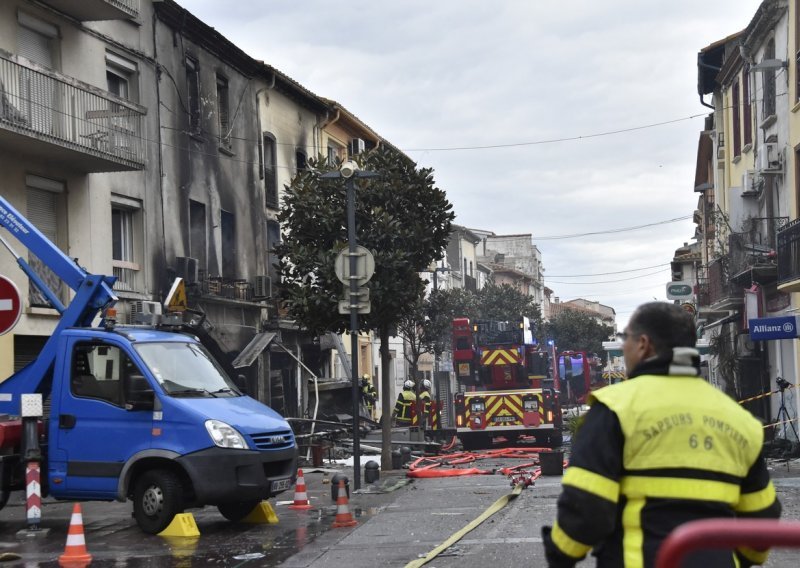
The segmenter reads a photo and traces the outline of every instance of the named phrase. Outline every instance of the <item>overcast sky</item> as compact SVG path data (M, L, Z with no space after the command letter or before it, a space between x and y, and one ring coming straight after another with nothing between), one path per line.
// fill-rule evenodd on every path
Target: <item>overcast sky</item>
M697 51L747 26L760 3L755 0L568 0L560 2L537 0L347 0L341 3L322 0L177 0L182 5L256 59L262 59L317 94L337 101L422 166L434 168L437 185L447 193L460 225L505 234L529 233L542 253L547 285L561 301L583 297L615 308L620 330L638 303L664 298L674 251L695 234L690 217L698 203L693 187L698 136L709 109L701 106L697 92ZM551 238L585 233L603 233L573 238ZM619 230L643 225L654 226L628 231Z

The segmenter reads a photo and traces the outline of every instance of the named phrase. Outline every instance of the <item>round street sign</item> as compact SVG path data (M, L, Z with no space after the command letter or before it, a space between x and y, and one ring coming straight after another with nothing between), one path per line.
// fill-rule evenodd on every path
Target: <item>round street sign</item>
M374 273L375 267L375 262L372 253L365 247L358 245L354 254L356 258L356 272L354 275L359 287L367 283ZM335 263L335 271L338 279L344 284L349 285L350 279L350 257L349 248L344 248L337 256Z
M696 314L696 310L695 306L691 303L683 303L681 306L684 311L688 312L691 316L695 316Z
M19 291L14 283L9 279L4 276L0 275L0 336L12 330L20 318L21 312L21 299Z

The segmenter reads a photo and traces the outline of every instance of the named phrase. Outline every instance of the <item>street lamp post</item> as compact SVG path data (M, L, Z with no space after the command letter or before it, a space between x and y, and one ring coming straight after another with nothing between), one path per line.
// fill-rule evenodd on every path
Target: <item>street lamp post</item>
M350 318L351 350L352 409L353 415L352 425L353 429L353 455L354 461L353 486L354 490L360 489L361 482L360 459L360 403L358 363L358 342L359 326L358 311L359 283L355 207L355 178L369 178L378 176L377 172L360 171L357 164L351 160L342 163L338 172L330 172L322 175L321 178L346 178L346 209L349 261L348 286L348 299Z
M434 364L433 383L436 389L435 396L437 406L437 410L441 402L440 390L438 382L439 364L439 359L438 352L434 344ZM449 272L449 268L434 266L433 275L433 291L435 295L438 291L438 272Z

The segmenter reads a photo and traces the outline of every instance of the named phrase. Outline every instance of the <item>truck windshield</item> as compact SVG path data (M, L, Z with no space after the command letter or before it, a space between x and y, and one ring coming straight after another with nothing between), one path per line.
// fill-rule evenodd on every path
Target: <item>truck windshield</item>
M237 396L241 394L208 352L199 344L184 342L171 342L157 343L137 343L136 349L166 393L173 396L198 397Z

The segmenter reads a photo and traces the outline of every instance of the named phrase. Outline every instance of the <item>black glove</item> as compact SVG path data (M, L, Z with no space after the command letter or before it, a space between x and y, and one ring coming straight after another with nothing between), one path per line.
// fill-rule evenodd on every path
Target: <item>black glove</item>
M553 542L551 536L552 527L548 526L543 526L541 530L547 563L548 568L573 568L579 560L562 553Z

